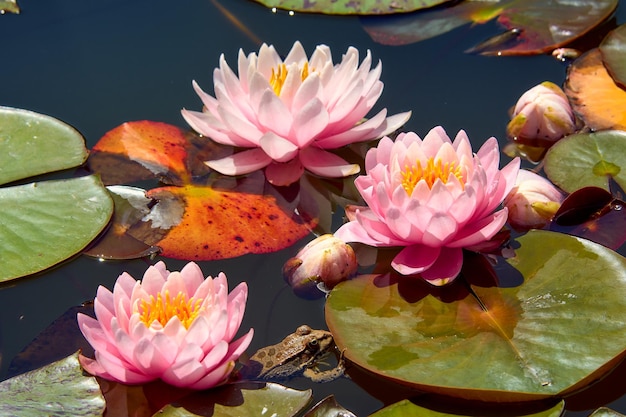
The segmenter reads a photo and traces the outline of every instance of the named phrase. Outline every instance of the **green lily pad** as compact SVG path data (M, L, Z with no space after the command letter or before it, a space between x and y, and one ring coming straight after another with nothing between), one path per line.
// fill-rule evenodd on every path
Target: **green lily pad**
M545 157L545 171L550 180L565 191L571 192L584 187L593 186L603 188L609 192L609 178L613 178L624 190L626 183L626 170L621 168L626 167L626 132L618 130L610 130L591 133L582 133L569 136L559 141L549 149Z
M66 416L70 417L83 416L101 416L105 408L105 402L95 378L90 376L84 376L78 360L78 352L68 357L39 369L22 374L0 383L0 414L4 416L36 417L45 416Z
M270 8L276 8L290 10L290 11L345 15L350 14L357 14L361 15L376 14L404 13L432 7L438 5L452 1L450 0L396 0L392 1L372 0L319 0L315 1L303 0L254 0Z
M460 414L450 414L427 409L414 404L408 400L403 400L399 402L386 407L371 415L370 417L447 417L460 416ZM560 417L564 409L564 401L560 401L558 404L548 410L537 413L529 414L524 415L527 417Z
M615 81L619 83L622 87L626 87L626 25L622 25L609 33L602 42L599 48L602 55L603 61L607 69Z
M6 107L0 107L0 185L13 181L37 175L76 167L86 161L88 153L82 135L72 127L52 117L45 115L25 110Z
M311 399L311 390L301 391L289 388L273 383L236 383L193 394L163 408L156 413L154 417L181 417L204 416L210 415L216 417L262 416L263 415L279 417L294 416L304 409Z
M539 400L567 394L586 386L616 365L624 357L626 339L626 259L609 249L584 239L546 231L532 231L518 239L520 246L509 263L524 277L523 285L508 288L471 286L471 295L460 278L447 287L437 288L413 277L363 276L340 284L332 290L326 304L326 320L338 346L351 362L379 376L422 391L467 399L496 402Z
M82 250L106 227L113 211L113 203L108 193L96 176L86 176L72 179L45 181L10 187L0 188L0 242L0 258L2 265L0 272L0 281L5 281L41 271L70 257Z
M3 266L0 276L0 282L39 272L74 255L83 249L106 227L113 211L113 203L108 193L96 176L62 180L44 181L23 185L0 188L0 242L0 261ZM38 175L68 169L80 165L86 161L88 155L82 135L70 126L52 117L24 110L5 107L0 107L0 185Z

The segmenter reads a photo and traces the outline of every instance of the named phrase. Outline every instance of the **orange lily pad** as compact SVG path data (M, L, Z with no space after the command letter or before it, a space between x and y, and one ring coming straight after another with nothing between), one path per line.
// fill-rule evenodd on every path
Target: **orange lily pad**
M611 129L626 130L626 114L623 110L626 106L626 90L622 89L613 79L603 64L602 55L598 48L594 48L581 56L571 64L564 87L564 91L569 98L573 109L591 130L600 130Z
M126 122L106 133L94 147L88 161L90 169L99 174L107 184L126 184L141 180L156 180L172 185L147 191L141 188L123 187L110 187L111 193L116 194L115 216L111 226L99 242L88 250L88 255L110 259L125 259L149 256L159 251L163 256L182 259L207 260L230 258L250 253L267 253L286 248L309 234L318 222L318 215L303 216L302 212L316 210L293 196L284 200L273 187L267 185L264 177L251 175L239 180L212 173L203 161L226 156L231 150L196 134L165 123L146 121Z
M157 244L161 247L163 256L180 259L201 260L211 260L229 258L251 253L264 253L273 252L290 246L309 234L317 220L302 220L294 213L288 213L283 210L273 196L216 190L211 187L189 186L180 187L169 186L150 190L146 195L160 202L165 201L184 202L185 210L180 223L172 227L164 238L148 244Z
M88 162L90 169L100 174L103 182L107 185L127 183L140 180L155 179L171 184L189 184L194 177L207 175L210 171L203 161L226 156L227 150L213 142L199 136L195 133L166 123L145 120L141 121L126 122L106 133L92 149Z

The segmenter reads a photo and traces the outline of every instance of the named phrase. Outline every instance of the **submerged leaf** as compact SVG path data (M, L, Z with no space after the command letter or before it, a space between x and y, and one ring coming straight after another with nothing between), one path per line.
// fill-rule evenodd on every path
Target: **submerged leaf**
M545 53L569 43L587 33L608 18L617 7L618 0L585 0L573 2L561 0L534 0L530 1L508 0L497 1L487 0L463 1L451 7L439 8L409 15L370 17L362 19L365 30L376 42L393 45L399 45L411 43L437 36L469 23L484 23L497 17L498 22L506 31L493 37L466 52L488 55L524 55Z
M2 262L0 281L4 281L38 272L54 265L72 256L82 250L106 227L113 212L113 203L108 193L96 176L86 176L65 180L54 180L9 187L0 188L0 242L0 258Z
M624 212L625 202L616 198L606 190L596 187L586 187L572 193L564 200L551 222L550 230L566 233L582 237L616 250L626 241L626 216Z
M626 348L626 298L626 260L615 252L589 241L554 232L532 231L518 239L520 245L510 262L524 277L523 285L507 288L471 286L471 294L455 281L447 287L435 288L414 277L364 276L339 284L331 293L326 304L326 320L338 346L349 360L375 374L421 391L474 400L501 402L537 400L565 395L586 386L616 365L624 356Z
M105 402L95 378L90 376L84 376L78 360L78 352L68 357L39 369L20 375L0 383L0 414L7 416L33 417L48 416L59 416L78 417L101 416L105 408Z
M551 181L565 191L572 192L584 187L600 187L610 192L609 179L614 180L623 190L626 185L626 147L626 132L617 130L613 131L609 130L592 133L582 133L569 136L561 140L551 147L544 158L545 163L544 170Z
M72 127L56 119L49 116L25 110L6 107L0 107L0 185L37 175L66 169L78 166L87 159L87 152L82 135Z
M404 13L432 7L441 4L452 1L453 0L395 0L391 1L375 0L318 0L314 1L304 0L254 0L270 8L286 9L291 11L345 15L346 14L381 14Z
M8 376L12 376L39 368L66 357L79 349L83 355L94 350L85 339L78 326L76 318L77 313L83 313L94 317L93 303L87 303L83 305L72 307L66 311L56 319L47 327L17 355L13 358L9 366Z
M184 208L184 214L178 223L173 224L165 237L152 240L148 237L144 238L144 242L161 247L163 256L180 259L209 260L229 258L251 253L268 253L290 246L308 234L315 225L315 220L303 221L294 213L289 213L283 210L273 196L231 191L222 191L206 187L186 186L184 187L164 187L150 190L147 195L162 204ZM163 221L164 216L160 216L158 221ZM152 228L157 227L153 220ZM169 213L168 209L162 213ZM168 225L161 225L162 229Z
M272 383L238 383L226 385L210 390L193 394L161 409L155 416L164 417L184 417L203 416L224 417L255 416L271 416L282 417L294 416L306 406L311 398L311 390L301 391L285 387L281 385Z
M525 55L546 53L565 45L582 36L607 19L617 8L618 0L579 0L574 2L566 0L529 0L524 1L510 2L510 6L504 7L497 21L509 31L517 31L516 36L509 38L502 38L500 34L467 51L486 55Z
M623 110L626 106L626 90L622 89L613 79L604 65L600 50L596 48L585 53L570 65L564 87L564 91L568 97L574 111L590 129L595 130L615 129L626 130L626 114Z
M357 417L353 413L346 409L338 403L333 394L328 396L319 402L310 410L303 417Z
M107 186L114 203L114 212L111 225L104 235L103 235L83 253L89 256L105 259L133 259L155 255L160 251L159 247L144 243L143 239L148 235L152 241L158 240L158 236L163 237L167 233L168 229L153 227L151 223L147 225L143 222L155 217L154 213L162 207L153 205L154 201L145 195L145 190L139 188L126 186ZM181 205L176 223L180 221L184 209Z

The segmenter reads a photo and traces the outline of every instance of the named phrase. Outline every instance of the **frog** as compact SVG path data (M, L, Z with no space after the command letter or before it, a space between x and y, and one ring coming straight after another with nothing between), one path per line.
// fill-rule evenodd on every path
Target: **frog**
M343 357L343 352L337 355L337 349L332 335L329 331L313 329L307 325L301 325L294 332L283 339L280 343L262 348L255 352L239 372L241 378L249 380L274 381L283 381L299 376L303 376L315 382L329 382L338 378L344 374L345 368ZM338 357L337 364L334 368L323 370L318 369L318 365L322 359L332 353Z

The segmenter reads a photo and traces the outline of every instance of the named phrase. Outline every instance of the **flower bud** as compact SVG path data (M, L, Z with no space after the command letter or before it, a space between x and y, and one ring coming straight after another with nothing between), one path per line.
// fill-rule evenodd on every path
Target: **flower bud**
M560 87L553 83L546 81L528 90L519 98L512 114L512 118L507 127L507 136L511 139L524 144L534 146L546 146L578 130L578 123L567 97Z
M357 272L357 263L355 254L351 246L330 234L325 234L311 241L292 258L283 265L283 276L296 294L308 298L316 298L324 294L318 288L318 284L323 283L323 287L330 289L340 282L349 278Z
M516 186L513 188L504 201L504 205L508 208L508 222L515 230L527 230L533 228L543 228L552 218L559 208L563 200L564 196L550 181L539 175L533 172L525 170L520 170L516 182Z

